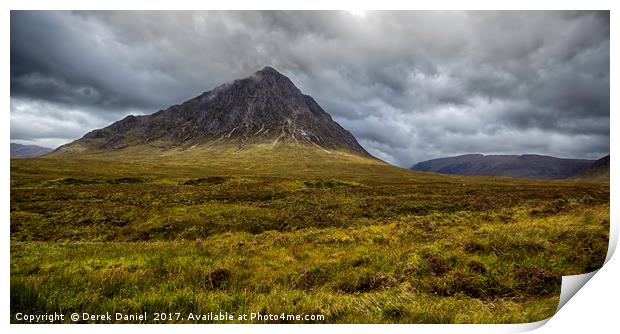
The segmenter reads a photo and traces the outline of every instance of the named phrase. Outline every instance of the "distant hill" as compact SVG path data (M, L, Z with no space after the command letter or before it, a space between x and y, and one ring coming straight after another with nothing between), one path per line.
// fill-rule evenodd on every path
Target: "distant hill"
M591 166L581 173L575 177L575 179L591 181L598 181L609 182L610 178L610 155L608 155L594 162Z
M10 154L11 158L25 158L34 157L49 153L53 151L53 149L34 145L25 145L14 143L10 143Z
M579 175L587 170L594 162L594 160L576 159L565 159L548 156L528 154L524 155L493 155L470 154L458 156L442 158L430 160L418 163L412 167L413 170L457 175L482 176L505 176L519 178L542 179L565 179Z

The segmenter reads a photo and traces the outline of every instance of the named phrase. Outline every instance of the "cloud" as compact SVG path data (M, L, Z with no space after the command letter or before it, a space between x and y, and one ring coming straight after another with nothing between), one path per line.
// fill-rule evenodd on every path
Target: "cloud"
M286 12L276 11L74 12L54 11L12 11L11 16L11 139L55 146L79 138L84 133L130 114L147 114L187 100L224 82L248 75L266 65L274 66L294 81L304 93L311 95L372 153L402 167L433 157L466 153L535 153L571 157L597 158L609 152L609 12L535 11L486 12L368 11L363 16L334 11Z
M78 138L84 135L85 129L92 129L104 127L117 120L117 115L105 113L97 109L84 109L46 101L17 98L11 98L10 115L11 141L27 144L33 144L51 147L57 147L67 142L67 138ZM124 115L133 114L128 112Z

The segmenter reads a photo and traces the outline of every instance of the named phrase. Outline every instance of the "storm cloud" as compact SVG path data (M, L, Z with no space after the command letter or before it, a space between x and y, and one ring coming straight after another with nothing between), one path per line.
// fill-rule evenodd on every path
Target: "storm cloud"
M536 153L564 157L597 158L609 152L610 80L609 12L549 12L465 12L387 11L355 13L335 11L303 12L264 11L116 12L11 11L11 141L54 147L76 139L92 129L103 127L129 114L149 114L194 97L225 82L248 75L269 64L288 76L305 93L312 96L371 153L387 161L404 167L434 157L468 153L507 154Z

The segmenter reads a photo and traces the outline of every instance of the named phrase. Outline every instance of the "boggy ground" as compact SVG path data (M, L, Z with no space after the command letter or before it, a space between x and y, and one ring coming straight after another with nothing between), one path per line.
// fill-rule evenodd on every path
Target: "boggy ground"
M345 153L302 147L265 147L244 151L205 148L183 152L165 151L155 155L140 149L83 156L11 160L11 322L16 312L29 313L181 312L212 313L324 314L326 323L509 323L538 321L553 315L559 299L561 276L588 272L601 267L607 251L609 223L609 184L566 181L539 181L481 177L460 177L414 172Z

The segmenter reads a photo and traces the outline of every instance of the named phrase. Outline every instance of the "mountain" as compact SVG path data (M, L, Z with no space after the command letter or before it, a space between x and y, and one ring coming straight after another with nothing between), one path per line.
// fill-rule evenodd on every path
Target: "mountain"
M590 181L598 181L609 182L610 178L610 155L608 155L596 161L589 167L581 173L576 176L575 179Z
M343 151L366 157L372 157L359 144L353 135L339 125L319 105L311 96L305 95L295 86L291 80L271 67L266 67L248 77L223 84L190 100L146 116L129 116L107 127L89 132L80 139L57 149L56 154L97 153L124 150L135 147L139 147L164 151L172 150L184 151L202 147L233 146L240 152L257 145L274 147L279 145L310 146L327 151L334 150Z
M14 143L10 143L10 158L24 158L35 157L49 153L54 150L49 148L33 145L25 145Z
M506 176L518 178L543 179L564 179L572 177L583 172L591 166L594 161L581 159L565 159L548 156L528 154L526 155L493 155L470 154L458 156L435 159L421 162L411 168L418 171L434 172L439 173L461 175L500 176Z

